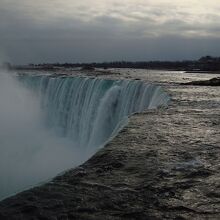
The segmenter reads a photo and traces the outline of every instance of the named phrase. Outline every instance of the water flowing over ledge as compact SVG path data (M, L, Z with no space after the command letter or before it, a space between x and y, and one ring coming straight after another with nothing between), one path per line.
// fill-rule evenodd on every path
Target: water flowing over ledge
M121 128L127 123L128 116L136 112L140 112L146 109L153 109L163 105L168 105L169 97L160 87L152 84L146 84L140 81L112 80L87 78L83 77L62 77L40 76L19 76L19 81L39 100L39 104L43 114L42 126L45 131L51 131L43 134L42 143L46 139L47 145L40 143L31 143L38 146L34 148L22 149L19 156L22 161L23 166L19 168L19 159L16 166L20 173L19 178L16 176L10 177L14 174L6 173L4 179L10 181L9 186L7 181L0 183L3 187L2 198L45 180L53 177L60 172L78 165L85 161L101 147L118 133ZM34 130L34 135L39 136L39 130ZM20 147L18 142L17 147Z
M80 77L63 77L52 78L48 76L29 77L25 76L24 80L25 84L31 89L36 91L40 97L42 107L46 115L47 126L55 128L59 135L70 137L79 148L96 148L102 145L111 137L114 136L127 120L127 117L133 113L140 112L146 109L153 109L163 105L166 106L169 100L169 96L163 91L161 87L151 84L146 84L140 81L116 80L96 79Z

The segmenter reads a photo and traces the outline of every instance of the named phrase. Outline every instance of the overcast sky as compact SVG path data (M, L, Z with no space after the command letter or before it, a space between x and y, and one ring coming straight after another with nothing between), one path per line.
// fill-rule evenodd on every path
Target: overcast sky
M216 56L220 56L220 0L0 0L0 59L8 60L13 63L65 62L83 62L102 61L125 60L172 60L195 59L207 54Z

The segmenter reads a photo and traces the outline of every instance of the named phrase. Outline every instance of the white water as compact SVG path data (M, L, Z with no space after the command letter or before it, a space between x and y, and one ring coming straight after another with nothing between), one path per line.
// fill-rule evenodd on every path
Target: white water
M28 76L20 77L18 82L7 74L0 74L0 177L0 199L50 178L62 171L80 164L91 156L95 151L116 134L126 121L127 116L135 112L142 111L147 108L155 108L161 105L166 105L170 98L163 92L161 88L153 85L147 85L139 81L118 81L83 78L54 78L47 76Z

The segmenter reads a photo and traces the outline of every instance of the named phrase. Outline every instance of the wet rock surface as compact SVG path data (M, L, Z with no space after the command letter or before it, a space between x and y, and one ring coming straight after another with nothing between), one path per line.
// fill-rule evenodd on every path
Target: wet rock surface
M218 78L213 78L209 80L191 81L193 82L182 83L184 84L182 85L191 85L206 86L220 86L220 77L216 77Z
M169 107L165 109L152 110L132 116L128 125L115 138L83 165L69 171L46 184L26 191L0 202L0 220L30 219L60 220L75 219L79 220L128 219L149 220L170 219L180 220L189 219L220 219L220 92L217 87L203 87L169 84L164 84L165 88L173 97Z

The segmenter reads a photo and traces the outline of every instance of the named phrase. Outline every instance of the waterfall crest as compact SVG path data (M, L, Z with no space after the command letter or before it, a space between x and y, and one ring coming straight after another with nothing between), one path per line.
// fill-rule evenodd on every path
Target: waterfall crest
M49 76L39 76L35 77L25 77L25 84L35 90L38 94L40 96L42 108L46 114L46 118L47 126L56 129L58 135L70 137L79 148L90 149L96 149L104 143L111 137L116 134L131 113L143 111L145 109L152 109L162 105L167 105L170 97L163 91L161 87L151 84L146 84L141 81L115 80L98 79L79 77L58 77L52 78Z
M162 105L167 105L169 98L163 91L161 87L136 81L96 79L81 77L55 77L43 75L39 76L33 76L29 75L17 76L18 81L7 74L0 74L0 100L1 104L0 113L0 178L0 200L13 194L28 188L41 182L50 179L62 171L72 168L84 162L110 139L115 136L126 123L129 115L135 112L139 112L148 108L152 109Z

